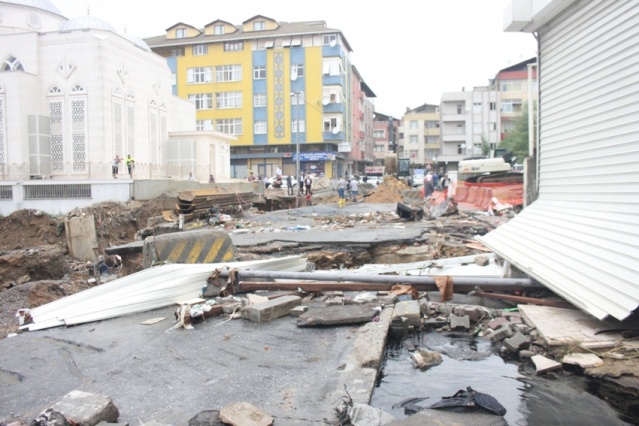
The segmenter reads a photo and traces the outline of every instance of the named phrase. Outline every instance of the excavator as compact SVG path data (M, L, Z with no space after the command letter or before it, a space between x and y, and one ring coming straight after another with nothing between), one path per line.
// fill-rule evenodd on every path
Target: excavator
M492 151L490 157L472 157L466 158L459 162L458 167L458 180L470 183L519 183L523 184L523 173L513 170L516 158L508 151L504 149L497 149Z

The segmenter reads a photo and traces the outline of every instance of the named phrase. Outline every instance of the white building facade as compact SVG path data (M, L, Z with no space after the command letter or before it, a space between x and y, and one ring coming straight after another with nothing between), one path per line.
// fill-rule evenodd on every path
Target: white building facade
M212 161L227 160L231 137L214 132L191 137L191 145L200 147L199 151L192 150L187 157L170 157L176 150L171 150L172 132L195 132L195 109L192 103L173 96L171 74L165 59L153 53L142 40L118 33L107 23L90 15L68 20L49 0L0 1L0 128L0 180L47 179L112 179L112 161L116 155L135 158L134 178L151 178L194 174L202 180L213 174L219 179L228 178L228 165ZM129 178L123 162L118 170L121 178ZM183 144L185 134L181 133L178 140Z

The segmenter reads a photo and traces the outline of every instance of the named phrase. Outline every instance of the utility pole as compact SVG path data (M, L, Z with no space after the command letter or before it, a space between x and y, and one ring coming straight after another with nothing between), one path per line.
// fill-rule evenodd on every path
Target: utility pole
M296 196L296 208L300 207L299 206L299 195L301 190L300 177L300 143L299 139L300 123L299 119L300 103L300 97L303 93L303 91L296 91L291 93L291 97L296 96L296 124L295 128L296 134L296 173L295 178L298 186L297 190L298 194Z

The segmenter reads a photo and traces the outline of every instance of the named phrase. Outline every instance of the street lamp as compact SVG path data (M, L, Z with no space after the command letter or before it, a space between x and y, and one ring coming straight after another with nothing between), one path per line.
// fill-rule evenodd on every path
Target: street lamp
M300 144L299 138L300 124L299 120L300 104L300 95L304 95L304 91L296 91L291 93L291 99L294 95L296 98L296 124L295 128L296 132L296 173L295 177L297 181L298 189L298 196L296 196L296 208L299 207L299 192L301 191L301 187L299 179L300 177Z

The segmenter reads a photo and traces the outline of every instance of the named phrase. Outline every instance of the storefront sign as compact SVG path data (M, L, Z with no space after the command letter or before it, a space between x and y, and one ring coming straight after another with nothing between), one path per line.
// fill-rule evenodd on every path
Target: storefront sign
M343 152L350 153L352 149L351 150L351 146L349 142L340 142L338 145L338 152Z
M311 152L309 153L300 153L300 161L335 161L335 156L334 152ZM293 155L293 160L297 160L296 155Z

